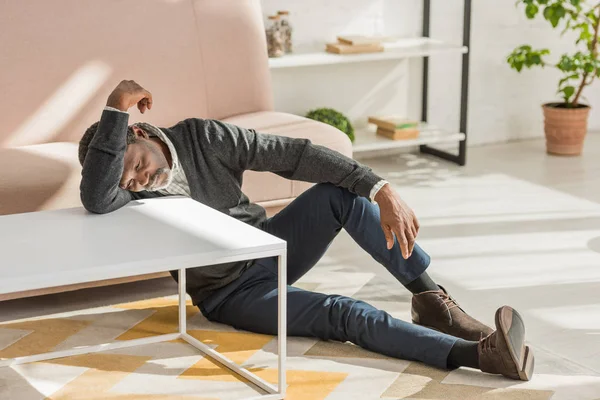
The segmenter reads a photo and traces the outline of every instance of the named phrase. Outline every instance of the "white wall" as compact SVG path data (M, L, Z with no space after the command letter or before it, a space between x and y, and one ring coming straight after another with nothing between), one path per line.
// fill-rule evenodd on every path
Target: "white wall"
M558 99L555 94L559 73L551 69L527 71L519 74L509 68L505 61L506 55L517 45L528 43L536 47L549 47L555 57L571 49L571 41L566 37L562 38L543 20L532 22L524 17L521 9L515 8L514 1L473 0L468 131L470 144L491 143L543 135L541 103ZM301 114L312 108L323 106L333 107L345 113L360 126L369 114L401 114L416 118L420 117L420 60L403 60L329 66L321 66L276 70L272 73L276 106L278 110ZM336 34L349 33L420 36L422 16L422 0L261 0L265 15L284 9L289 10L294 31L294 43L298 51L322 47L325 41L335 41ZM460 55L432 56L430 64L429 120L451 129L458 129L460 82ZM462 0L432 0L431 36L457 43L462 41ZM584 92L593 108L600 106L600 90L597 82ZM600 113L593 110L589 121L591 130L600 130Z

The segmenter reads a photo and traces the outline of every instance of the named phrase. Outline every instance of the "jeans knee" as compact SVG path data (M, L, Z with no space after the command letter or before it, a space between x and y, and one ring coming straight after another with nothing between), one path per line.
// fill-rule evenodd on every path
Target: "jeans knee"
M314 186L311 190L315 194L321 199L328 199L333 210L335 210L342 224L344 224L350 211L351 211L358 196L347 189L346 188L338 187L330 183L321 183Z
M325 303L328 314L329 330L327 340L348 341L354 341L356 335L355 328L355 319L357 316L357 306L360 308L361 301L344 296L338 295L329 295L326 299Z
M313 186L310 190L324 197L331 197L338 196L344 189L336 186L330 183L318 183Z

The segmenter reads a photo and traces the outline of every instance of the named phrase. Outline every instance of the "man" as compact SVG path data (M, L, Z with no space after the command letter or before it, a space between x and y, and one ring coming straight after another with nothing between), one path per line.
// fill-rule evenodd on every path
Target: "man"
M173 195L186 196L288 241L288 284L292 285L316 264L339 231L344 228L358 244L387 269L412 293L412 324L397 319L361 301L342 296L321 294L288 286L288 333L292 336L311 336L326 340L349 341L370 350L394 357L420 361L442 368L466 366L515 379L528 380L533 372L533 353L524 343L525 325L516 311L506 306L495 311L495 331L467 315L441 286L436 285L426 272L431 258L414 242L420 229L416 216L387 183L365 166L338 153L303 140L262 134L214 120L187 119L170 128L158 128L142 122L128 127L128 110L136 104L141 113L152 108L152 95L133 81L122 81L110 95L100 120L86 131L80 143L79 158L82 165L81 200L88 211L107 214L135 199ZM238 262L188 270L186 291L208 319L258 333L277 334L277 266L274 257L250 262ZM244 170L269 171L286 178L317 183L271 219L261 207L251 203L240 189Z

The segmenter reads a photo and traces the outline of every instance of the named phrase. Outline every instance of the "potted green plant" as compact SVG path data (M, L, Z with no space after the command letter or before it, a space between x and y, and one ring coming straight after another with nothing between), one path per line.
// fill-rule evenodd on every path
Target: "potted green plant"
M308 112L304 117L328 124L335 127L343 132L347 135L351 142L354 142L355 138L354 133L354 129L349 119L344 115L340 112L330 108L318 108Z
M535 49L529 45L518 46L507 58L508 65L519 72L524 68L552 66L561 71L563 75L558 84L558 92L564 101L543 104L544 124L547 152L552 154L569 155L579 155L582 150L587 128L587 122L590 106L580 102L584 88L592 83L596 77L600 77L600 66L598 50L598 39L600 19L600 1L570 0L517 0L517 6L524 6L525 15L530 19L540 15L555 28L561 26L563 34L570 32L576 36L575 53L561 55L557 62L550 62L545 59L550 55L549 49Z

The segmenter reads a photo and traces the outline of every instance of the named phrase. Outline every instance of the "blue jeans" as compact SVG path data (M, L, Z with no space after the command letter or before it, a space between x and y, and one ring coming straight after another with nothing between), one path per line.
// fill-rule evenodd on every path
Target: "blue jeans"
M406 285L421 275L429 265L430 257L416 244L409 260L404 260L397 242L391 250L387 249L386 242L380 223L379 208L364 198L330 184L318 184L302 194L278 214L263 223L262 229L286 241L288 250L287 322L288 335L314 337L325 340L348 341L372 351L397 358L420 361L442 368L447 368L447 357L457 338L426 328L394 318L387 313L359 300L339 295L329 295L308 291L291 286L317 263L340 230L344 228L359 245L390 272L401 283ZM200 304L200 309L209 320L224 323L239 329L273 335L277 335L277 266L276 257L258 260L242 274L240 278L215 292Z

